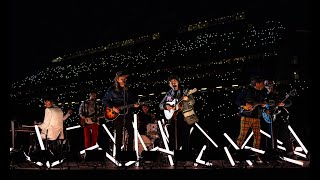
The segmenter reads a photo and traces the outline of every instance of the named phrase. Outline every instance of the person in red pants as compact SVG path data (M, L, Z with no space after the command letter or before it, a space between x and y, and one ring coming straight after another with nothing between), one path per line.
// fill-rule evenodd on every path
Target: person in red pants
M96 145L98 139L99 131L99 118L102 117L101 112L100 105L96 102L97 96L97 92L92 90L89 94L89 99L86 100L81 102L79 109L80 119L80 123L83 128L84 132L84 145L85 149L90 147Z

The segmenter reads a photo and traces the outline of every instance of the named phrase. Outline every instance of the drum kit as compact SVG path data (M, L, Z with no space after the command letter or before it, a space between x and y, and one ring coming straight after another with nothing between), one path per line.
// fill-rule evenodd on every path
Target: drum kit
M156 139L159 139L158 125L155 123L148 123L146 127L147 130L146 135L141 135L142 140L146 146L149 150L153 148L154 148ZM138 144L138 151L140 156L142 152L143 151L143 147L140 141Z

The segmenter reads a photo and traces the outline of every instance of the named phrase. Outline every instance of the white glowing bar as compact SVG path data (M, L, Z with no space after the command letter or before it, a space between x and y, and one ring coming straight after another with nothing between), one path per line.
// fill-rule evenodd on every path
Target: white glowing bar
M262 154L266 153L265 152L265 151L251 147L247 146L245 146L245 149L249 149L249 150Z
M235 163L228 149L226 148L228 147L224 147L225 153L226 153L229 160L232 166L236 165L235 164Z
M29 156L28 157L24 151L23 152L26 158L26 160L31 161L31 158Z
M64 160L63 158L62 160L58 160L52 163L51 166L52 167L57 166L55 165L61 164Z
M39 166L43 166L43 163L42 163L38 161L39 162L34 163Z
M210 141L217 149L218 147L218 145L210 138L198 124L199 123L195 123L195 124L198 128Z
M113 147L113 157L117 156L116 155L116 144L114 142ZM114 137L116 140L116 131L114 129Z
M278 145L277 144L277 148L282 150L285 151L286 151L286 148L282 146Z
M195 127L191 127L190 130L190 134L191 134L194 128Z
M283 142L277 139L277 143L281 145L283 144Z
M38 140L41 150L45 150L44 144L41 137L40 132L38 125L35 125L35 129L37 136Z
M115 139L112 135L108 128L107 128L105 124L102 124L103 127L109 136L110 138L113 142L114 143L115 143Z
M134 132L134 142L137 160L139 159L139 155L138 144L138 136L137 121L137 114L134 114L134 120L133 124Z
M146 152L147 148L143 140L142 139L141 135L138 133L138 137L140 142L141 142L142 145L144 150L145 150Z
M254 165L253 164L250 160L246 160L246 161L249 165L250 166Z
M9 151L11 152L13 149L14 148L10 148Z
M206 165L205 161L200 159L196 159L196 162L200 164Z
M271 138L271 135L267 133L261 129L260 128L260 132L269 138Z
M162 124L165 124L165 122L163 118L162 120Z
M250 134L241 147L241 149L243 149L253 135L253 132L250 133Z
M304 150L305 154L309 153L308 152L308 151L301 141L293 130L289 124L288 127L290 131L298 142L301 148Z
M92 150L100 147L99 146L98 144L95 145L80 151L80 154L84 154L86 150Z
M82 127L79 125L75 125L77 126L74 126L66 128L66 130L70 130Z
M48 160L46 163L47 168L50 168L50 162Z
M166 149L169 149L167 142L165 139L165 136L164 131L162 126L161 121L158 121L158 125L160 130L160 133L163 141Z
M112 161L115 165L119 166L119 162L118 161L117 162L115 158L110 155L106 152L106 157Z
M297 146L296 148L295 146L295 151L296 151L300 152L304 150L302 148Z
M166 153L170 155L174 155L174 152L169 150L164 149L159 147L158 150L162 152Z
M306 158L308 157L304 154L299 152L294 151L294 155L295 154L302 157Z
M163 128L161 124L161 122L159 119L158 124L160 131L161 136L166 149L164 149L162 150L168 151L167 153L169 154L168 157L170 165L172 166L174 165L172 157L170 154L171 152L169 151L168 142L169 141L166 141L164 132ZM160 149L162 149L163 148L159 148L159 149L159 151L161 151ZM172 154L173 156L173 151Z
M136 162L137 161L130 161L126 163L125 162L125 166L129 166Z
M160 148L157 146L153 148L149 151L156 151Z
M206 149L206 145L204 145L199 154L197 158L196 159L196 160L200 160L202 156L205 149Z
M225 133L223 134L231 144L236 150L239 150L240 149L236 143L234 143L232 139Z
M295 160L290 158L284 157L283 156L283 160L285 160L285 161L293 163L298 165L302 166L305 164L301 161Z
M166 125L164 128L164 129L166 136L165 137L168 142L169 135L168 130Z

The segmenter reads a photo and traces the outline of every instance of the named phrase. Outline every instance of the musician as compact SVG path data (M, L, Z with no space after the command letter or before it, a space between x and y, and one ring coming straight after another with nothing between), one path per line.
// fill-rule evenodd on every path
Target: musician
M173 112L172 118L168 119L169 123L168 132L169 130L169 150L180 150L180 145L182 148L182 150L189 152L191 151L190 140L190 130L194 123L194 122L198 121L197 117L194 112L193 107L195 101L192 94L187 93L188 89L185 88L179 84L179 78L174 75L170 75L167 81L171 89L168 91L162 100L159 105L160 110L167 112ZM194 119L193 123L188 123L187 118L189 121L190 117L193 121ZM178 104L174 103L174 106L171 102L176 102L182 100ZM179 106L179 108L175 107Z
M106 108L106 117L112 117L113 122L114 126L116 143L116 151L121 151L122 142L124 145L124 150L129 151L133 151L134 131L132 121L133 123L133 115L134 111L139 105L137 102L137 97L129 88L127 84L128 73L122 71L118 71L114 79L114 84L107 89L105 94L102 100L103 103ZM128 135L127 140L127 144L125 143L124 132L125 129ZM111 116L116 115L113 117Z
M241 118L240 121L240 131L236 141L237 145L241 148L243 144L249 129L251 128L253 132L253 137L254 139L253 144L253 148L260 149L261 136L260 129L260 121L262 110L265 106L266 92L265 90L264 79L258 76L252 76L250 85L246 87L240 92L236 98L236 105L240 106L242 110L239 114ZM263 163L259 155L260 154L256 154L256 158L255 163Z
M71 115L72 111L67 111L69 112L65 115L64 116L62 109L55 105L55 104L52 98L48 97L44 99L45 114L43 122L37 126L41 129L41 135L42 139L47 140L65 139L64 138L64 131L63 122Z
M89 99L82 101L79 107L80 123L83 128L84 142L85 149L90 147L96 145L98 139L99 131L99 120L102 115L101 108L97 101L97 92L93 90L89 94Z
M284 100L285 95L284 92L281 92L279 86L275 87L275 83L271 80L265 80L264 83L267 90L268 101L273 101L275 102L275 106L270 106L269 111L272 118L272 134L271 149L277 151L277 141L278 139L282 141L285 148L285 156L295 159L296 159L296 155L292 152L294 152L293 143L291 139L290 134L288 127L289 123L289 113L287 109L288 106L289 108L292 104L291 100L285 99Z
M141 105L141 113L138 114L138 131L140 135L147 135L147 126L148 124L152 124L156 123L156 119L154 114L149 112L149 106L145 104L143 105Z

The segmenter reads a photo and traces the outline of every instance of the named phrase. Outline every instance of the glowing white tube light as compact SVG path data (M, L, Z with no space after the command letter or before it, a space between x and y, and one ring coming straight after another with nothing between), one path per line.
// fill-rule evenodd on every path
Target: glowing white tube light
M194 128L194 127L191 127L190 130L190 136L192 132Z
M283 156L283 160L285 160L285 161L293 163L298 165L302 166L305 164L301 161L295 160L290 158L284 157Z
M296 151L294 151L294 155L295 154L302 157L306 158L308 157L304 154Z
M137 114L134 114L133 129L134 127L134 141L135 145L134 143L135 147L133 148L135 148L137 160L139 159L138 144L138 137L137 133L138 135L137 122Z
M306 155L308 153L308 151L299 138L293 130L289 124L288 127L290 131L293 135L299 144L302 149L303 149Z
M163 128L161 124L161 121L158 121L158 124L160 131L161 136L166 149L167 150L164 150L169 152L168 155L169 153L168 157L170 165L172 166L174 165L172 157L170 154L169 148L168 146L168 142L166 141L164 132ZM159 151L161 151L160 149L159 147ZM172 153L173 155L173 152Z
M108 128L107 128L105 124L102 124L103 127L109 136L110 138L113 142L114 143L115 143L115 139L112 135Z
M250 134L241 147L241 149L243 149L253 135L253 132L250 133Z
M247 146L245 146L245 149L249 149L249 150L262 154L266 153L265 152L265 151L251 147Z
M142 139L141 135L138 133L138 138L143 147L143 148L146 152L147 148L143 140Z
M153 148L149 151L155 151L159 150L159 147L157 146Z
M231 163L232 167L233 165L234 167L235 163L228 149L226 148L228 147L224 147L225 153L226 153L230 163Z
M254 164L250 161L250 160L246 160L246 161L250 167L251 166Z
M76 129L82 127L79 125L75 125L77 126L74 126L66 128L67 132L69 130Z
M205 144L198 155L198 158L197 156L196 160L200 160L202 156L205 149L206 149L206 145Z
M120 164L116 159L106 152L106 157L114 163L115 165L119 166Z
M136 162L137 161L130 161L126 163L125 162L125 166L129 166Z
M38 125L35 125L35 129L37 136L38 140L41 150L45 150L44 144L41 137L40 132Z
M236 143L234 143L232 139L225 133L223 134L231 144L236 150L239 150L240 149Z
M114 142L113 147L113 157L117 156L116 155L116 144ZM116 140L116 131L114 129L114 137Z
M260 128L260 132L269 138L271 138L271 135L267 133L261 129Z
M286 151L286 148L282 146L278 145L277 144L277 148L282 150L285 151Z
M96 145L90 147L80 151L80 154L84 154L86 150L92 150L100 147L99 146L96 142Z
M174 155L174 152L169 150L165 149L159 147L158 150L159 151L166 153L170 155Z
M205 132L198 124L199 123L195 123L195 124L198 128L209 140L217 149L218 147L218 145L208 136Z

